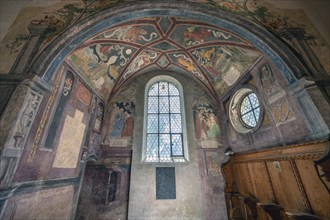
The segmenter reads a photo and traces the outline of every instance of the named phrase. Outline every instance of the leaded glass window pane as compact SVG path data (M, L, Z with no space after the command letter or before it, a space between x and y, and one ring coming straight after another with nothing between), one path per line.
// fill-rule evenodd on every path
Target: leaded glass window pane
M179 92L177 88L172 84L170 82L169 87L169 91L170 95L172 95L179 96Z
M170 97L170 109L171 113L178 113L182 112L180 110L180 97L176 96L177 97Z
M167 97L159 97L159 112L162 113L169 113L169 98Z
M171 114L171 132L174 133L182 133L181 115L182 114Z
M160 134L159 137L160 141L159 142L159 156L165 158L163 157L167 158L170 158L171 156L171 145L170 134Z
M248 98L246 98L242 101L241 108L241 114L244 114L250 111L251 111L252 107L250 103Z
M158 133L158 114L149 114L148 117L148 127L147 129L148 133Z
M157 158L158 156L158 134L147 134L147 157L152 158Z
M148 95L151 96L158 96L158 85L154 84L155 85L152 85L149 89Z
M179 158L184 156L183 147L181 104L180 94L176 86L169 82L164 81L160 81L155 83L149 88L147 104L148 108L147 113L147 140L146 153L147 155L146 160L152 162L168 162L174 161L184 162Z
M173 156L183 156L183 152L182 148L183 150L182 141L182 135L180 134L173 134L172 137L172 152Z
M243 98L241 105L240 114L241 112L241 119L244 125L245 125L248 127L252 127L252 128L256 126L259 120L260 114L260 108L258 99L255 93L251 93L249 94Z
M159 133L170 133L170 127L169 114L160 114L159 117Z
M158 113L158 97L149 97L148 100L148 113Z
M159 82L159 95L162 96L168 96L168 82Z

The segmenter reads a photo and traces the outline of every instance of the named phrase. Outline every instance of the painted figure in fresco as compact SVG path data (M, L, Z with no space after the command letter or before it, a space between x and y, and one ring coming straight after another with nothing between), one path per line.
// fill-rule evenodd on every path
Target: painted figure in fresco
M210 112L208 116L206 121L207 127L207 137L210 138L215 138L219 137L220 133L219 121L218 119L213 112Z
M196 116L195 120L196 126L196 133L195 135L197 140L203 140L207 139L206 132L206 123L204 114L206 109L203 107L196 109Z
M124 116L123 111L124 113L124 108L122 103L116 103L115 105L114 114L114 118L111 124L112 124L112 130L110 134L110 138L113 137L120 137L121 135L122 130L124 125Z
M220 133L220 124L218 119L214 113L212 109L207 109L204 107L198 107L196 111L195 119L196 127L196 133L195 135L197 140L202 140L211 139L219 137Z
M110 124L111 128L108 137L108 139L114 138L127 137L131 137L133 136L134 124L134 120L132 116L132 112L134 111L135 107L135 106L134 102L130 101L130 102L123 103L125 102L117 102L114 104L113 115L110 121Z
M259 78L266 95L268 98L276 94L281 91L280 87L269 66L267 65L262 65L259 71Z
M129 110L125 110L124 113L125 118L125 122L124 127L121 134L121 137L132 137L133 135L134 124L134 120L132 116L131 117L131 112Z

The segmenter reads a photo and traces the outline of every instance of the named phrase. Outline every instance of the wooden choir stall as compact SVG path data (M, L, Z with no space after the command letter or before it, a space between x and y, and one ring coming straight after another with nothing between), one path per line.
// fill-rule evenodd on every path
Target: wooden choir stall
M264 219L271 220L286 219L290 220L299 219L330 219L330 141L324 141L262 150L254 152L232 154L222 165L222 170L226 183L225 193L229 219Z

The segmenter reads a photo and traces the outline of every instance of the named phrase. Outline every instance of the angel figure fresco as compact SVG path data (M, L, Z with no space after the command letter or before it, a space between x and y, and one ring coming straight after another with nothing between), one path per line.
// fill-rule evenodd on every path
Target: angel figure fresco
M195 112L195 121L196 133L195 135L197 140L201 140L212 139L219 137L220 133L220 125L219 121L217 117L212 110L213 109L208 109L205 107L198 107Z
M207 137L210 138L217 138L220 134L219 120L218 119L213 112L210 112L206 120L207 128Z

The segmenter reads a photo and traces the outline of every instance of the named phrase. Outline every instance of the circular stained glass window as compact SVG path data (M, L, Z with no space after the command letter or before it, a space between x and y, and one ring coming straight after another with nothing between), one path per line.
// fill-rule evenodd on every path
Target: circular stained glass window
M252 92L252 93L247 94L242 100L240 107L240 115L243 125L244 125L249 128L253 128L257 126L260 116L260 108L259 101L255 93Z

